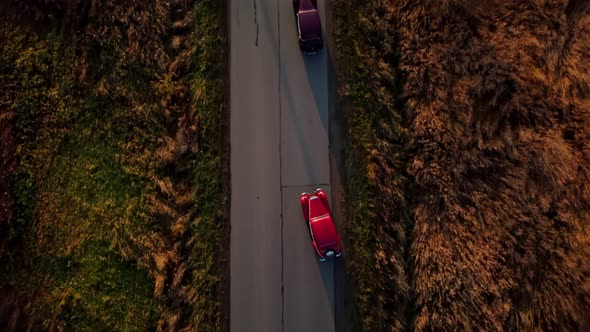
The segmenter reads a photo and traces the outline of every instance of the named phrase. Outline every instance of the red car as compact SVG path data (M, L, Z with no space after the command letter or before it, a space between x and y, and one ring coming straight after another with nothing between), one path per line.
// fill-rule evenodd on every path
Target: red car
M320 262L329 257L337 257L341 256L341 252L340 239L338 235L330 213L330 208L326 194L322 189L316 189L315 193L311 194L307 193L302 193L300 197L303 213L309 227L313 246L320 258Z
M296 18L298 33L299 45L302 52L306 54L312 54L316 53L323 48L323 42L321 30L321 23L320 16L317 9L317 0L293 0L293 7Z

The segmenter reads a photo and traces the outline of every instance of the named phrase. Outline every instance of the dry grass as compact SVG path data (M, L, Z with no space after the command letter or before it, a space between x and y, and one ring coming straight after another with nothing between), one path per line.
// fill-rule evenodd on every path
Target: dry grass
M589 328L590 289L587 282L590 271L590 241L587 222L590 218L590 193L588 189L588 164L590 67L581 55L590 52L590 19L588 5L568 12L568 2L506 3L485 2L485 9L471 8L453 1L425 8L420 5L411 5L402 17L400 70L405 79L406 111L411 122L411 146L416 152L409 169L416 184L416 202L413 250L418 314L415 327L420 330L448 328L500 330L561 329L574 330ZM427 30L419 22L429 22Z
M476 5L463 1L382 1L360 5L370 22L384 12L380 5L395 13L390 25L398 31L389 40L378 25L370 26L376 38L363 38L369 49L392 41L396 56L377 57L391 66L400 89L392 92L397 107L389 110L400 117L387 124L394 129L401 126L405 135L401 145L400 174L407 174L407 182L379 181L374 190L378 203L382 193L410 192L410 220L407 264L401 263L412 289L408 314L400 319L397 311L374 300L364 303L364 329L396 330L402 325L418 330L584 330L590 328L590 239L589 235L590 205L589 167L590 163L590 65L586 59L590 51L590 5L584 1L483 1ZM378 146L397 142L377 134L369 143L378 151L352 149L367 156L395 156ZM395 200L387 199L373 209L376 217L366 222L381 224L386 207L399 208ZM352 270L358 279L388 281L392 274ZM368 179L388 171L388 167L377 159L369 163ZM389 246L383 255L373 251L377 262L388 256L395 260L404 254L399 247ZM392 319L371 325L370 317L377 317L379 306ZM363 64L376 68L379 60L357 57ZM404 224L398 218L385 222L394 228ZM365 84L389 85L371 78ZM403 300L396 300L393 308L406 305ZM353 131L358 120L349 125ZM392 283L403 288L403 282Z

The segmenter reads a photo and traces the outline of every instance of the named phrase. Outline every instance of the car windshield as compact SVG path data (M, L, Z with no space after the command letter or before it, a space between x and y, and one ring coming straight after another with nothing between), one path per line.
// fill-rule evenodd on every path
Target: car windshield
M317 39L321 38L321 27L319 13L315 10L311 10L309 11L305 11L299 12L298 16L299 24L299 31L300 35L303 40Z

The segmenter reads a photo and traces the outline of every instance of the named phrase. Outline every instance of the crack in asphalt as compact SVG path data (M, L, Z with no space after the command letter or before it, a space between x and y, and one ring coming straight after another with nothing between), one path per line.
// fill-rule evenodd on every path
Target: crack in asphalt
M256 0L253 0L254 16L254 22L256 26L256 35L255 44L256 48L258 46L259 32L259 25L257 19L257 7Z
M309 185L286 185L281 187L284 189L293 188L306 188L311 186ZM320 184L319 184L314 185L318 188L324 187L328 187L332 185L328 183L322 183Z
M280 218L281 216L281 331L284 331L284 311L285 313L284 286L284 221L283 210L284 206L283 201L283 194L282 167L283 163L282 156L282 118L281 95L281 72L280 39L280 3L277 6L277 24L279 33L278 36L278 74L279 83L278 87L279 113L279 160L280 170L279 174L280 178L280 189L281 211Z

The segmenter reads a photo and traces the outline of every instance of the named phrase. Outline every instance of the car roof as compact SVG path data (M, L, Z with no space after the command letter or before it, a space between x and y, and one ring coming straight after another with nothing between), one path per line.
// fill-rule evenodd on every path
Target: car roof
M307 39L311 39L317 37L317 38L321 37L321 26L319 14L316 10L308 10L299 12L299 25L302 39L306 40Z
M337 235L335 227L331 217L326 208L319 199L310 199L309 203L310 205L310 223L312 232L317 246L322 247L337 243Z
M313 236L315 240L318 247L325 247L333 244L337 242L337 235L335 227L333 222L329 214L315 220L310 220Z

